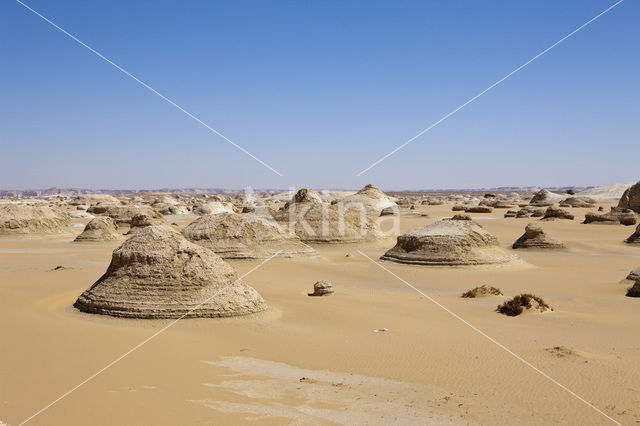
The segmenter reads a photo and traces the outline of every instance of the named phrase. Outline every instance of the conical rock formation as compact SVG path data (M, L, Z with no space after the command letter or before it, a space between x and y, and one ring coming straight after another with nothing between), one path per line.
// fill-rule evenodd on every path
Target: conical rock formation
M248 314L264 310L266 306L261 296L252 288L239 281L235 270L212 251L188 241L179 233L168 227L151 225L127 240L113 252L112 260L105 274L76 300L74 306L81 311L115 316L137 318L224 317Z
M525 229L525 233L511 246L515 249L531 248L534 249L558 249L565 248L565 244L556 239L545 234L541 226L536 223L529 223Z
M315 250L302 242L296 235L292 236L283 230L271 216L261 215L250 213L245 214L225 213L203 216L191 223L182 230L183 235L189 240L212 250L224 258L248 259L255 258L268 258L279 252L278 257L289 257L314 254Z
M121 239L123 236L117 230L118 228L115 222L111 217L105 216L100 216L91 220L85 227L83 232L75 238L74 242L91 241L108 241Z
M385 194L378 188L373 185L369 184L355 194L347 197L339 202L348 207L350 206L357 209L364 208L368 214L375 215L380 215L383 209L390 208L398 208L397 204L388 196Z

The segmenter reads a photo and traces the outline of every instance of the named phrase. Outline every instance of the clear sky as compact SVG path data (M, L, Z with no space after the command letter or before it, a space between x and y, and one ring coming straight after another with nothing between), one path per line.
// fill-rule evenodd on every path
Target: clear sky
M364 175L355 174L613 4L614 0L544 1L136 1L25 0L30 6L282 173L279 177L12 0L0 1L0 189L60 187L121 188L201 187L258 188L316 187L357 188L371 182L385 189L472 188L499 186L599 185L640 180L640 1L626 1Z

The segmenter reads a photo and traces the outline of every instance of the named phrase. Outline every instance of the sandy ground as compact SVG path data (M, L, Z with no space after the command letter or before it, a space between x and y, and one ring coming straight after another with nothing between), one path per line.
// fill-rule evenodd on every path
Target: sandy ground
M273 259L244 279L261 293L271 308L267 312L243 318L182 320L34 418L28 424L40 425L173 424L315 424L320 423L357 424L606 424L612 422L359 254L358 249L375 259L396 242L391 240L368 245L317 246L318 258ZM625 287L617 282L640 264L640 249L622 244L633 227L579 224L587 209L572 209L578 219L542 223L547 233L568 243L567 252L517 252L523 261L507 266L448 268L380 263L621 423L640 423L640 342L637 331L640 320L640 300L625 297ZM0 239L0 420L15 426L165 326L169 321L119 319L79 313L70 304L105 271L116 243L70 243L71 239L5 239ZM510 318L493 312L503 298L461 299L460 293L483 283L501 288L506 297L529 291L542 297L555 311ZM503 219L503 209L475 216L506 248L521 235L529 219ZM402 232L451 215L450 206L419 207L430 216L402 215ZM305 295L319 278L335 284L335 296L318 298ZM240 273L251 270L259 261L231 261ZM184 226L190 218L168 218ZM52 271L57 264L72 268Z

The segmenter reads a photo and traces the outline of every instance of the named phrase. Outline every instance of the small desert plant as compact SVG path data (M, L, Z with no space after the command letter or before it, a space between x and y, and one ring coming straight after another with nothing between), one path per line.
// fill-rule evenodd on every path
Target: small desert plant
M483 285L470 290L462 294L461 298L472 298L481 297L487 295L502 295L502 293L499 289L492 286Z
M510 300L506 301L497 307L496 311L507 316L516 316L521 314L524 309L528 309L535 308L541 311L552 309L540 297L530 294L520 294Z

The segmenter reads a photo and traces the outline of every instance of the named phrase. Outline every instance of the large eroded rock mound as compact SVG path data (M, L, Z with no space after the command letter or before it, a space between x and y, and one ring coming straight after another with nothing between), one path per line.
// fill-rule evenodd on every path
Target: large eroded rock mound
M286 233L292 230L303 242L320 243L351 243L374 239L379 237L372 220L367 217L366 213L358 210L346 208L341 203L333 204L323 202L314 190L300 189L295 195L283 208L274 213L274 218Z
M268 258L278 253L278 257L290 257L315 254L315 250L302 242L296 235L291 235L283 230L271 216L260 215L252 213L245 214L227 213L203 216L191 223L182 230L183 235L189 240L212 250L224 258L248 259L255 258Z
M46 234L52 235L61 234L68 234L70 231L70 221L69 217L58 209L50 207L37 205L15 204L5 204L0 206L0 235L13 235Z
M561 249L566 247L561 241L547 235L539 224L535 223L529 223L525 229L525 233L511 246L515 249Z
M395 209L399 208L393 200L374 185L369 184L355 194L347 197L340 201L344 206L351 206L357 209L362 207L368 214L375 215L380 215L383 209L390 208Z
M467 220L450 220L446 219L423 227L414 229L398 237L396 246L386 252L380 259L395 261L401 263L429 265L475 265L504 263L517 258L499 246L497 238L475 222Z
M636 213L640 213L640 181L626 190L623 194L618 204L618 207L623 208L630 209L636 212Z
M212 251L187 240L179 233L165 226L152 226L145 228L127 240L113 252L112 260L105 274L76 300L74 306L82 311L122 317L139 318L221 317L249 314L267 309L265 303L257 291L239 281L235 270Z
M99 216L87 223L82 233L75 238L74 242L93 241L109 241L121 239L123 236L118 231L117 225L111 217L105 216Z

